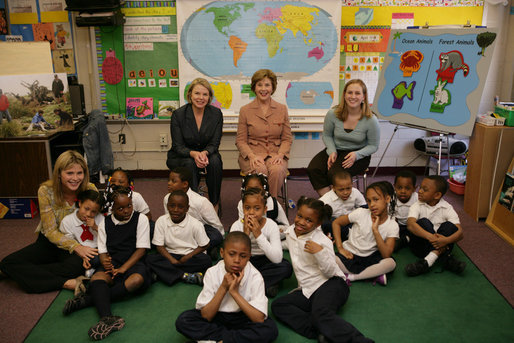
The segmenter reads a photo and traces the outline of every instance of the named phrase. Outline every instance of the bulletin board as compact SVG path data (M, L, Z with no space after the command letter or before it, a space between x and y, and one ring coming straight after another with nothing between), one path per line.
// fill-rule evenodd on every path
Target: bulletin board
M404 29L408 26L441 25L482 25L483 1L453 1L449 0L444 2L407 0L390 1L378 0L343 0L341 26L340 92L338 97L340 98L346 80L361 78L367 84L369 101L373 102L378 84L380 74L384 60L391 29Z
M496 30L487 28L435 29L392 30L388 48L372 108L380 118L396 123L440 132L455 133L471 136L496 41Z
M312 111L314 104L293 103L294 96L285 100L290 109L292 127L294 131L322 131L323 116L330 106L338 103L345 81L354 78L362 78L368 86L370 103L372 102L378 85L380 73L385 59L391 28L396 29L405 25L420 25L461 24L482 25L483 0L456 0L434 1L402 0L343 0L337 4L342 4L339 37L339 79L338 85L329 90L323 88L326 83L318 80L308 80L309 86L316 92L301 92L297 93L312 102L314 94L331 95L332 103L322 110ZM107 84L100 74L100 87L104 113L126 115L127 98L131 98L136 107L144 108L149 105L151 97L154 117L169 118L164 109L178 107L178 101L184 101L184 95L189 79L177 64L181 52L176 41L159 42L171 49L164 53L167 58L151 62L150 58L138 58L145 56L144 47L146 42L136 42L140 51L126 51L124 43L120 43L129 33L124 34L120 27L112 31L108 29L97 30L98 64L101 73L107 50L113 49L122 66L123 74L121 82L115 85ZM176 12L163 14L164 9L175 11L176 1L127 1L122 9L127 18L134 17L146 18L170 15L172 21L167 34L177 34L177 19ZM219 99L221 106L230 98L235 111L223 110L226 123L225 131L234 131L237 124L237 109L241 104L233 100L246 95L246 101L253 100L248 81L239 87L229 87L231 97L225 96ZM165 70L177 70L177 77L168 74L163 78L155 75L155 71L160 69L163 62L167 63ZM226 92L228 86L221 80L210 80L221 91ZM180 90L174 88L179 72L186 83ZM294 93L299 82L292 82L290 87L280 91ZM159 83L166 78L167 88L159 89ZM321 6L314 0L296 2ZM149 87L150 81L154 77L156 87ZM223 6L236 2L217 1ZM137 78L129 77L129 72L135 72ZM146 34L164 34L164 32L150 32ZM185 21L187 17L180 15L181 20ZM130 35L141 35L142 31ZM149 76L151 69L155 77ZM305 113L316 113L316 117ZM278 3L282 1L272 1L269 3ZM153 48L158 49L156 41ZM204 1L209 4L216 1ZM147 116L133 118L151 118ZM203 76L200 72L195 77ZM361 41L355 42L356 37Z
M132 2L127 2L122 11L126 17L125 26L96 28L97 58L100 74L100 86L103 111L110 114L120 114L126 118L137 119L152 119L156 117L163 119L169 119L172 110L178 107L179 99L176 24L176 14L174 3L161 1L154 7L154 3Z

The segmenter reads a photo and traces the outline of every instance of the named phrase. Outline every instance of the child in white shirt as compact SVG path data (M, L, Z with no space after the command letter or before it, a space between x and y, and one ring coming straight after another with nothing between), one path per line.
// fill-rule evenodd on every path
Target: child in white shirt
M318 199L331 206L333 211L331 220L327 221L322 224L322 229L329 237L333 237L332 226L333 221L340 216L348 214L356 209L366 205L366 202L363 195L358 189L354 188L351 175L349 172L342 170L335 173L332 178L332 189L321 197L322 198ZM351 223L348 226L341 228L341 240L346 240L348 236L348 232L351 227Z
M369 209L360 208L347 215L343 215L334 221L333 228L336 239L337 255L341 262L340 266L347 276L348 281L353 281L374 278L376 283L386 285L387 281L386 274L394 270L397 265L391 256L394 250L395 242L399 235L399 228L392 216L395 206L394 191L393 187L388 181L374 183L366 188L366 198ZM347 240L342 242L337 238L338 228L349 223L353 223Z
M286 232L286 239L299 288L273 301L271 308L274 315L297 333L311 339L316 339L320 342L373 342L365 337L354 327L336 313L346 302L349 295L349 288L345 281L345 276L337 265L332 242L322 231L320 226L325 218L330 218L332 212L331 207L316 199L302 197L298 202L298 211L294 223Z
M217 259L217 249L221 244L223 242L224 228L211 202L206 198L191 190L189 186L191 182L192 176L191 171L184 167L176 167L169 173L168 187L168 191L172 192L177 190L181 190L187 193L189 200L189 209L188 214L200 221L204 226L207 235L210 241L208 252L213 259ZM169 192L164 198L163 203L166 212L167 210L167 205L169 196Z
M78 310L94 305L100 318L97 324L91 327L87 333L92 340L102 340L114 331L119 331L126 325L123 318L112 314L111 303L137 291L139 293L149 287L151 283L147 268L143 261L146 251L150 246L149 223L147 217L133 210L130 188L117 187L109 195L109 200L113 203L111 215L107 216L98 228L98 249L101 265L92 276L86 293L68 300L63 309L63 314L68 315Z
M241 189L242 193L247 189L252 188L258 188L264 191L266 202L266 209L265 217L273 220L279 227L281 239L285 239L285 231L289 226L289 222L286 214L283 208L274 197L270 196L269 191L268 179L266 175L261 173L257 173L253 174L248 174L243 177L242 185ZM237 207L239 219L244 219L243 205L242 200L240 200Z
M99 192L92 190L87 190L78 194L78 208L72 213L62 219L59 230L69 238L74 239L82 245L97 249L97 239L98 225L105 219L101 212L104 204L104 198ZM83 261L83 265L86 270L85 276L88 278L93 274L96 268L100 265L100 261L98 255L93 258L84 257ZM79 281L75 288L75 296L86 290L83 283Z
M243 204L244 218L233 223L230 232L242 231L250 237L252 245L252 256L250 261L261 273L264 279L267 297L274 297L277 295L280 281L291 276L292 272L292 267L289 261L283 259L283 253L279 229L276 223L268 218L264 217L266 210L264 191L259 188L248 188L243 193L242 200Z
M418 201L418 195L415 191L416 187L416 176L412 171L406 170L402 170L395 175L394 185L397 202L396 203L394 216L399 226L399 232L400 238L396 243L395 252L403 247L408 245L409 237L408 239L407 221L409 210L414 203Z
M416 276L428 272L431 267L440 256L443 268L458 274L462 273L467 264L454 258L451 252L455 243L463 238L463 231L457 214L451 205L442 198L448 189L448 185L445 179L438 175L432 175L424 178L421 184L418 194L418 201L410 207L407 223L407 227L410 233L409 236L410 240L409 245L412 251L420 260L407 265L405 269L408 276Z
M261 343L274 341L278 335L278 330L273 320L267 316L268 300L265 295L264 282L260 273L249 261L251 254L251 243L248 235L241 232L229 232L226 237L220 253L223 259L214 266L208 269L205 275L203 288L197 299L196 309L183 312L177 319L175 324L178 332L195 341L240 342Z
M153 228L152 221L152 217L151 212L148 205L140 193L134 191L134 184L133 180L128 172L120 168L116 168L112 173L110 179L109 177L106 193L110 193L113 186L118 186L127 187L132 190L132 199L134 210L147 216L150 222L150 224ZM112 203L107 210L109 215L111 213L111 209Z
M187 214L189 207L187 194L182 191L174 191L169 196L167 209L168 213L158 218L156 222L154 236L152 242L156 247L158 254L147 255L146 263L161 281L170 286L179 280L189 283L203 285L203 273L212 265L210 257L204 253L208 247L209 239L206 234L203 226L198 220Z

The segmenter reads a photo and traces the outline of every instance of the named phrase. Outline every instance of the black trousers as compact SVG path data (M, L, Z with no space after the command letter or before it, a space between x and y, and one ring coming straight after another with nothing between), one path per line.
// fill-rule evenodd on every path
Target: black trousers
M222 174L223 166L221 156L218 152L208 156L209 160L209 164L206 168L206 182L208 189L208 193L210 202L215 205L219 203L220 197L222 178ZM170 170L179 166L186 167L192 171L192 181L190 186L193 191L198 192L200 177L200 171L204 170L198 168L193 158L174 158L170 159L167 159L167 165Z
M325 187L329 187L332 183L332 177L335 172L343 170L347 171L353 176L363 174L368 167L370 163L371 156L368 156L354 162L354 163L350 168L346 169L342 168L342 163L346 155L352 151L337 150L337 158L329 171L327 164L329 155L327 155L326 148L313 157L307 168L309 179L314 189L317 190Z
M47 239L44 235L40 233L35 242L5 257L0 263L0 270L19 284L22 289L29 293L42 293L62 289L63 284L69 279L73 279L85 273L82 264L82 260L77 254L71 254L66 250L61 249Z
M349 295L349 288L344 280L339 277L333 277L321 285L308 299L304 296L301 290L297 290L273 301L271 308L273 313L279 320L283 322L299 334L311 339L316 339L318 334L322 334L331 342L374 342L367 338L352 325L339 316L336 312L342 306L346 303Z
M221 245L223 241L223 236L219 231L219 230L210 225L206 224L204 224L204 228L207 235L210 240L209 245L209 251L212 249Z
M412 252L419 258L423 258L435 249L429 241L413 234L409 233L410 240L409 245ZM452 223L447 221L441 224L437 232L437 233L446 237L450 236L455 233L459 229ZM435 234L434 228L432 223L426 218L420 218L417 222L424 230L432 234ZM449 251L453 251L454 243L448 245Z
M288 260L284 259L278 263L273 263L264 255L251 256L250 261L260 272L264 280L265 288L278 284L281 281L288 278L292 275L292 265Z
M242 311L233 313L222 312L218 312L211 322L202 317L200 310L189 310L182 313L177 319L175 324L177 331L185 336L194 340L213 340L217 342L222 340L225 343L239 342L244 343L253 342L258 343L273 342L278 336L278 330L275 323L272 319L268 318L262 323L257 323L251 322L247 316Z
M182 278L183 274L186 272L190 273L201 272L205 273L205 272L212 264L211 259L208 255L201 253L194 256L184 263L174 265L161 254L151 254L146 256L146 262L150 270L154 272L164 283L170 286ZM179 260L184 255L175 254L171 254L175 259Z

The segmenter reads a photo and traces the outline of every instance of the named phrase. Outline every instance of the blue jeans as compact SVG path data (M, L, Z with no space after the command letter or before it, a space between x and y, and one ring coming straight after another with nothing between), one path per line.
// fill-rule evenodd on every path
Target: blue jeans
M3 118L4 114L8 122L11 122L12 119L8 109L4 110L6 111L0 111L0 124L2 124Z

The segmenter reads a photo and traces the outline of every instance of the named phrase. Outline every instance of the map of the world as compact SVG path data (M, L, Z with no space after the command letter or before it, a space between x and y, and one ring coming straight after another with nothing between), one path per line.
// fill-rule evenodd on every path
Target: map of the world
M331 60L338 51L339 44L337 30L332 21L329 13L318 7L302 2L279 1L267 2L236 2L214 1L196 10L183 25L180 37L181 51L186 59L196 70L210 77L228 79L241 79L250 77L257 69L268 68L286 79L300 79L318 72Z

